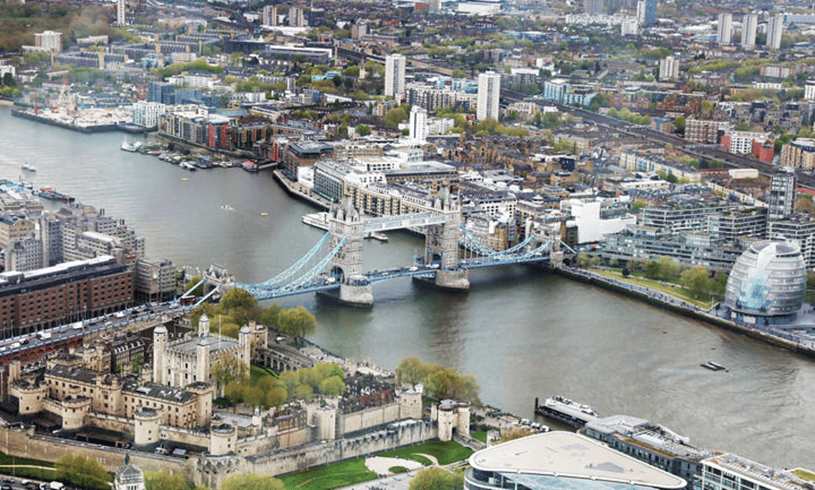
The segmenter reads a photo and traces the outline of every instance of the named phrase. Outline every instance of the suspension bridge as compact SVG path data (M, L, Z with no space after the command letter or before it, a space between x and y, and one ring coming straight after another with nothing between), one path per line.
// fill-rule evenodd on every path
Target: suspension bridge
M362 216L348 201L330 211L329 231L307 252L293 264L270 279L256 284L237 282L230 284L220 283L197 302L203 302L223 287L242 287L259 300L275 299L299 294L318 293L329 295L344 303L360 306L373 305L373 285L384 281L408 277L422 278L444 289L463 290L469 289L468 270L481 268L547 262L556 267L562 263L564 256L562 246L570 252L575 252L561 243L557 231L544 226L532 227L523 241L505 250L497 250L482 243L475 234L461 223L461 214L457 203L442 191L432 205L415 213L369 218ZM414 257L413 264L382 270L362 271L363 239L372 233L406 228L425 230L424 254ZM208 281L207 276L191 290Z

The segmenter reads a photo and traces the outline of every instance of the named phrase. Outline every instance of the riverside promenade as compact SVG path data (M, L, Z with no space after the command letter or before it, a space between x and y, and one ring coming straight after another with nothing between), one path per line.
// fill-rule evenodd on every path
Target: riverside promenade
M665 293L623 280L615 279L586 270L570 267L551 270L558 275L610 290L631 297L639 299L651 304L715 326L746 335L809 357L815 358L815 311L811 305L805 303L792 322L781 324L768 324L758 322L754 324L735 322L728 318L730 310L718 303L707 310Z

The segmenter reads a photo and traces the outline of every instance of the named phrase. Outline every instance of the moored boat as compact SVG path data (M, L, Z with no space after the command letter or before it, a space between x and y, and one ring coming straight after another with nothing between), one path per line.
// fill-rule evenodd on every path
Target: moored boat
M701 363L700 366L710 370L715 371L725 370L725 367L722 365L712 361L706 361L708 362Z
M544 416L557 420L576 427L581 427L588 422L600 417L600 415L589 406L581 404L567 398L560 396L554 396L546 399L542 405L538 405L538 399L535 400L535 413Z
M310 225L323 230L328 231L329 229L328 212L318 212L318 213L305 214L302 218L303 223Z
M30 172L35 172L38 170L34 166L28 163L24 163L21 167L22 170Z

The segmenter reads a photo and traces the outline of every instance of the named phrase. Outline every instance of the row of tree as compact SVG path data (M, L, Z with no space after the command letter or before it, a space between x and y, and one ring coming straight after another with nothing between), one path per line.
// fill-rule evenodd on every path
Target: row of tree
M409 357L401 360L397 368L396 373L398 382L411 385L422 384L424 388L424 394L430 398L438 400L447 399L466 401L476 404L480 404L479 394L481 388L472 376L468 375L464 376L451 369L435 364L424 363L418 357Z
M282 481L272 476L261 476L253 473L230 476L224 480L219 488L222 490L285 490ZM191 486L187 482L180 474L171 474L159 471L158 472L146 471L144 473L146 490L206 490L206 486Z
M279 406L289 401L298 400L310 400L316 393L328 397L336 397L341 395L345 392L344 373L339 365L330 363L319 363L311 368L305 368L293 371L285 371L277 377L271 375L263 376L254 385L247 379L231 381L225 385L224 394L232 403L242 402L253 407L262 407L267 408Z

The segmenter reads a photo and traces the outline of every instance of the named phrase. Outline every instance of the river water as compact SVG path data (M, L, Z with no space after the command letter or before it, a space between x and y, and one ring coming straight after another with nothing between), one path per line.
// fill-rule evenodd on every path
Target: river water
M316 315L319 327L312 340L339 355L374 362L392 370L403 357L414 356L475 376L482 388L482 401L531 419L534 399L560 394L591 405L603 415L629 414L663 424L701 446L737 454L778 467L815 466L815 361L612 293L525 267L474 270L469 293L449 293L420 287L404 278L375 286L376 305L369 311L340 307L306 295L282 300L283 307L303 305ZM258 282L274 276L304 254L324 233L301 223L300 216L315 209L287 197L269 173L251 174L237 168L187 172L153 157L120 151L122 140L135 141L140 137L118 133L87 135L12 117L8 107L0 107L0 178L18 180L25 161L39 170L22 176L41 186L49 185L124 220L146 239L148 257L170 259L178 266L206 267L212 263L224 264L241 282ZM390 232L390 243L366 242L365 269L378 269L408 264L424 244L420 237ZM729 372L711 372L698 365L711 359L728 367Z

